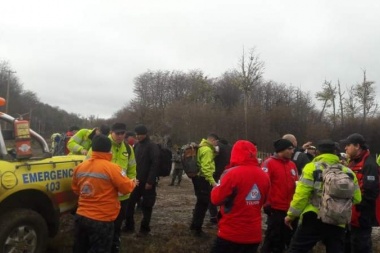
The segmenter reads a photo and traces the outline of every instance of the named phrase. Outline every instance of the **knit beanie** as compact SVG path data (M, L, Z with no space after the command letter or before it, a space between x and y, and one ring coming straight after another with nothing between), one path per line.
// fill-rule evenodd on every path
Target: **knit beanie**
M110 152L111 148L111 140L106 136L102 134L101 134L94 136L94 137L92 141L92 149L93 151L102 152L106 152L106 153Z
M138 125L137 127L136 125L135 132L137 135L146 135L148 131L147 128L143 125Z
M275 152L277 153L282 151L290 147L293 147L292 141L291 143L289 140L285 139L279 139L275 141L274 140L273 146L274 144Z

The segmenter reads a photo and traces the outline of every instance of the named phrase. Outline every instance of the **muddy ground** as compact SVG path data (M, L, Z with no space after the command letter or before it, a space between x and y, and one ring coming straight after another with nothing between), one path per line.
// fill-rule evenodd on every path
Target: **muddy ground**
M125 234L122 235L122 248L121 252L130 252L149 253L156 252L169 253L173 252L180 253L184 252L189 253L200 253L209 252L211 246L216 235L217 228L208 222L209 218L207 213L204 226L204 230L211 236L207 239L201 239L193 237L189 230L189 226L192 212L195 202L195 198L191 181L185 176L180 186L168 186L170 177L162 178L157 189L157 201L153 211L151 226L152 228L152 235L148 237L143 238ZM73 220L71 215L67 215L62 218L60 233L50 243L48 253L64 253L71 252L72 242ZM380 252L380 231L377 227L374 231L373 240L374 247L373 252ZM323 246L317 245L313 253L325 252ZM141 217L141 212L136 212L135 220L137 228Z

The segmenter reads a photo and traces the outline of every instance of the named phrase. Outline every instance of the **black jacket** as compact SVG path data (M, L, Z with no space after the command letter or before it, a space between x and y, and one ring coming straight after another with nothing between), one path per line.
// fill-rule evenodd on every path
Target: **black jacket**
M156 179L158 171L159 161L159 149L157 145L150 140L149 135L143 140L138 142L134 147L136 162L136 170L137 174L136 178L140 181L140 184L148 183L152 185L156 183Z
M219 153L214 157L215 167L214 178L216 182L219 180L224 171L226 166L230 163L230 161L232 146L228 144L225 144L219 143Z
M296 165L298 171L298 175L300 175L302 174L302 170L306 164L310 162L310 160L307 155L306 153L305 153L301 150L296 147L296 148L294 151L292 158L292 160Z
M358 157L351 160L348 166L351 169L355 172L358 179L360 188L362 193L362 200L360 204L356 205L356 210L353 210L353 214L352 225L355 226L366 227L370 227L373 225L378 225L376 219L376 200L379 194L379 170L375 158L369 155L369 151L365 151Z

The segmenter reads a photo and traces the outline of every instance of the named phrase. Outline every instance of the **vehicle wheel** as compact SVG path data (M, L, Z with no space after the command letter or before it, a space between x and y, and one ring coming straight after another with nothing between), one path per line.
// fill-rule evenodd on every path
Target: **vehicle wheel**
M45 252L48 239L48 231L46 223L40 214L34 211L26 209L16 209L1 215L0 220L1 227L0 230L0 253L22 252L23 253L43 253Z

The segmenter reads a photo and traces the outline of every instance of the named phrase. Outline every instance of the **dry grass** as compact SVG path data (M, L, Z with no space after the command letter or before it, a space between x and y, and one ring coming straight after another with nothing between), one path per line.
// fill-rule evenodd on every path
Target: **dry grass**
M208 223L208 214L205 219L204 230L210 235L209 239L196 238L192 236L189 230L189 226L195 202L195 198L191 181L185 175L180 187L174 186L168 186L170 178L162 178L157 189L157 201L153 211L151 226L152 228L152 236L144 237L137 237L133 233L132 235L122 234L122 248L121 252L158 253L200 253L209 252L214 239L216 236L217 228L212 226ZM50 244L50 248L47 253L64 253L71 252L73 223L72 216L68 216L62 218L61 232ZM380 231L377 227L374 231L373 245L374 243L374 252L380 252ZM313 251L315 253L320 253L325 252L323 245L317 245ZM135 216L136 224L137 228L141 219L141 213L137 211Z

